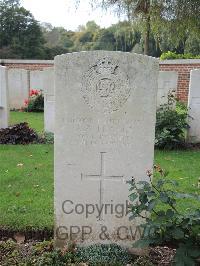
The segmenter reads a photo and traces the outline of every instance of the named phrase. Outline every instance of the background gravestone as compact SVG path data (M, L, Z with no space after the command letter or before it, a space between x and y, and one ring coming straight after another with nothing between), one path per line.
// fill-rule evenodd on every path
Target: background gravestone
M8 98L8 84L7 75L7 71L6 67L0 66L0 128L6 128L8 127L9 115Z
M158 81L158 85L157 102L157 107L159 107L164 104L167 104L168 102L168 94L171 93L175 96L176 96L177 92L178 77L178 73L175 71L159 71Z
M35 71L30 71L30 89L35 89L44 91L43 90L43 71L37 70L33 70Z
M55 101L54 82L54 69L52 68L48 68L43 71L43 80L44 98L44 119L45 131L48 132L54 132L55 114Z
M8 83L9 99L9 103L10 109L22 109L20 108L24 106L24 100L29 98L29 73L27 70L21 69L9 69L8 72Z
M129 53L100 51L67 54L55 57L55 86L56 90L55 145L55 234L57 247L64 245L65 241L74 239L83 244L114 242L124 245L130 245L134 240L133 234L139 221L129 221L128 216L115 213L126 209L129 192L129 187L125 182L133 177L139 180L147 180L146 171L152 168L154 155L154 139L158 68L158 60L150 57ZM95 206L94 214L86 216L86 207L90 205L90 213ZM105 208L98 216L97 206ZM108 229L109 239L105 238L104 229ZM104 204L108 204L106 209ZM87 237L84 236L87 231Z
M192 70L190 74L189 96L188 98L189 118L189 125L190 127L188 131L188 138L189 142L200 142L200 70L198 69L194 70Z

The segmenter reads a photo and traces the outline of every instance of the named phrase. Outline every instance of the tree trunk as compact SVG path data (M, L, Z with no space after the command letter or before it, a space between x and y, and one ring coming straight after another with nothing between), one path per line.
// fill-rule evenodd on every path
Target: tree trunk
M149 50L150 34L150 16L149 14L146 18L146 24L144 38L144 55L149 55Z

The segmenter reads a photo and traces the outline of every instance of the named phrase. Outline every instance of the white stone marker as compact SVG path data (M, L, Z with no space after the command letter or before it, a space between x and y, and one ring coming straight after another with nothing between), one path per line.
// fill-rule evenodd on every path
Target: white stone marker
M9 69L8 72L8 81L9 99L9 103L10 109L21 109L21 107L24 107L24 100L29 98L29 74L27 70L21 69Z
M130 245L134 240L136 225L135 221L130 222L126 213L126 209L130 186L125 183L133 177L139 180L147 180L146 171L152 168L154 153L154 138L156 103L158 71L158 60L150 57L130 53L99 51L67 54L55 57L55 89L56 95L55 142L55 237L57 246L61 246L68 240L76 239L78 243L86 244L115 242L124 245Z
M194 69L196 70L191 70L190 75L189 95L188 100L189 116L189 120L188 118L190 129L189 127L188 134L188 141L194 143L200 142L200 69Z
M0 129L8 127L9 115L8 97L8 84L7 75L7 71L6 67L0 66Z
M55 101L54 82L54 68L48 68L43 71L43 80L44 98L44 119L45 131L48 132L54 133L55 114Z
M174 71L159 71L158 82L158 86L157 103L157 107L159 107L164 104L167 104L168 102L168 97L169 93L172 93L175 97L177 93L178 74L178 72Z
M30 89L35 89L44 91L43 90L43 71L41 70L33 70L35 71L30 71Z

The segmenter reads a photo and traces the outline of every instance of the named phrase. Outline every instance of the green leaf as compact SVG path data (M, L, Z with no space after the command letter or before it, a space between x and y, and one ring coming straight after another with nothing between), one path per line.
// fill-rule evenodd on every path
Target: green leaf
M192 249L188 252L191 257L196 258L200 257L200 248L196 249L198 248L194 248Z
M129 195L129 199L132 201L134 201L138 198L138 194L137 193L133 193Z
M183 239L184 237L185 236L183 231L179 228L174 228L176 229L172 230L173 237L176 239Z
M164 192L160 193L160 200L164 203L168 203L170 199L168 195Z
M133 244L133 247L142 248L147 247L151 244L151 240L149 239L141 239L139 240Z
M166 213L167 218L172 218L174 215L174 211L172 209L168 209Z
M152 211L156 205L157 204L157 200L153 200L155 199L151 200L150 201L148 205L147 210L148 211Z

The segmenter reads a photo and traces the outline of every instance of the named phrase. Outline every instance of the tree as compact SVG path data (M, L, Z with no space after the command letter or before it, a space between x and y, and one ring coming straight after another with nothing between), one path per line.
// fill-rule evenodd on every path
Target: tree
M170 29L176 28L176 32L178 32L179 37L184 34L184 26L190 26L191 29L198 32L200 28L200 19L199 21L200 13L200 9L199 0L96 0L97 4L101 3L103 8L114 7L114 6L118 8L119 13L126 13L129 19L133 20L138 19L143 23L144 54L149 54L149 46L151 29L155 35L159 33L160 27L165 27L166 24L172 28Z
M137 29L133 24L127 21L123 21L113 25L112 26L108 28L111 32L113 32L115 39L116 50L127 52L130 52L136 44L136 43L140 42L141 36L140 32Z
M17 58L43 58L44 55L44 51L43 47L44 41L43 37L42 32L38 23L34 18L31 13L24 8L20 6L20 2L16 0L0 0L0 53L2 52L5 58L11 56ZM5 51L9 51L10 52L6 55Z
M101 29L96 37L95 43L93 47L94 50L108 50L112 51L115 50L115 43L116 41L113 33L108 29Z

